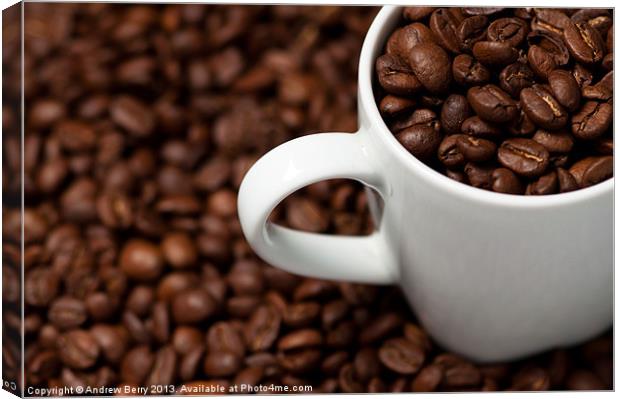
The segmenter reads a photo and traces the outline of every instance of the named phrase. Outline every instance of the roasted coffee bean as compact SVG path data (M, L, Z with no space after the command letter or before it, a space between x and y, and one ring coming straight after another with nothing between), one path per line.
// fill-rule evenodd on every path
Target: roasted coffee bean
M525 21L519 18L498 18L489 25L487 32L488 39L492 41L507 42L510 46L515 47L519 46L525 39L529 29Z
M460 22L448 8L439 8L432 13L430 18L429 25L438 42L444 49L453 53L459 53L460 49L457 32Z
M379 358L384 365L390 369L400 374L413 374L417 372L424 362L425 358L423 349L404 339L400 338L393 338L384 343L379 350Z
M52 302L48 314L48 318L54 325L60 329L65 330L76 328L85 322L87 318L86 307L82 301L69 297L62 297Z
M479 16L474 16L464 19L457 28L457 34L459 41L460 49L463 51L470 51L475 43L485 39L487 35L486 26L487 28L488 20L484 15L477 15Z
M577 22L587 22L591 26L601 33L601 35L606 34L608 30L612 27L613 21L612 17L607 10L603 9L595 9L583 9L576 12L571 16L571 20Z
M128 352L124 357L121 364L121 373L125 382L136 384L142 384L150 373L154 363L155 359L154 355L147 346L137 346Z
M421 43L435 43L435 38L433 32L426 26L420 23L412 23L397 30L391 35L386 44L386 52L402 59L406 59L408 55L414 47Z
M558 64L552 54L541 47L537 45L533 45L529 47L527 55L527 60L530 67L534 72L537 76L543 80L547 80L549 75L552 71L557 70Z
M504 168L497 168L492 172L491 177L491 189L496 192L508 194L522 194L524 191L523 186L519 179L510 169Z
M543 8L539 9L535 9L535 15L531 23L532 30L537 30L546 31L554 34L561 35L566 26L570 23L570 19L565 13L560 10L554 9L546 9Z
M588 85L583 87L581 91L583 97L592 100L596 100L606 102L613 98L613 70L604 76L600 81L593 85Z
M412 110L416 104L414 100L406 98L396 96L392 95L386 95L382 100L379 106L379 108L382 114L389 117L393 117L398 115Z
M478 116L473 116L464 120L461 126L462 133L475 137L483 138L488 139L495 139L500 137L502 133L499 127L482 119Z
M436 153L442 138L438 128L422 125L414 125L414 126L404 129L397 133L395 137L407 151L416 157L424 161L429 161Z
M476 59L484 65L495 66L502 66L510 64L516 61L518 57L518 51L507 42L489 41L478 41L473 46L473 54Z
M526 368L518 372L513 378L512 385L509 389L516 391L543 391L549 389L549 384L550 384L548 372L538 367L532 367L530 368Z
M570 167L569 171L581 188L588 187L610 178L613 174L613 156L603 156L601 157L588 157L577 162Z
M452 74L456 82L464 86L471 86L485 84L490 80L491 75L488 69L473 57L467 54L460 54L454 58L452 65Z
M516 104L508 94L495 85L490 84L480 87L474 87L468 90L467 94L467 98L471 106L479 117L489 122L502 123L510 121L516 118L518 114L518 110Z
M422 20L431 14L437 8L431 7L403 7L403 17L409 20L414 21Z
M520 62L516 62L505 67L501 72L499 76L499 86L513 97L518 98L522 89L532 86L535 82L535 77L533 71L525 64Z
M184 233L168 233L163 239L161 245L163 257L172 267L179 268L186 268L195 265L198 257L198 252L194 243L188 235Z
M464 120L468 118L471 112L469 105L465 96L453 94L447 97L442 106L440 120L442 130L448 134L457 134L461 132L461 126Z
M498 150L498 161L505 167L520 175L528 177L533 177L540 176L547 168L549 161L549 154L545 147L534 140L522 138L512 138L504 141L500 146Z
M463 165L465 162L465 156L459 148L458 144L459 138L462 136L457 134L457 135L446 136L442 141L438 149L438 157L441 162L448 167L455 167Z
M549 85L554 96L561 105L565 107L568 111L573 112L577 110L579 106L581 98L581 92L579 87L572 74L565 70L559 70L559 69L550 73L548 76Z
M464 171L467 176L467 180L469 184L475 187L485 189L489 189L491 185L491 175L493 171L492 167L485 165L478 165L474 163L469 162L464 166Z
M556 131L550 132L543 130L538 130L531 139L543 145L547 149L549 153L556 153L565 154L570 153L574 145L574 139L570 133L563 131Z
M570 172L562 168L557 168L556 172L557 172L559 192L566 192L573 191L579 188L579 186L577 182Z
M177 366L177 356L173 349L169 346L164 346L156 353L153 366L150 373L145 382L146 386L164 386L169 385L174 382Z
M150 135L153 131L155 127L155 117L150 109L138 99L128 96L121 96L113 100L110 106L110 114L113 121L119 126L137 137L144 137Z
M553 96L547 88L537 84L529 88L526 88L521 91L520 97L522 106L529 119L537 125L545 129L556 130L566 126L568 119L568 114L564 108Z
M526 195L544 195L553 194L558 191L558 180L557 175L555 171L552 171L542 176L528 185L526 189Z
M159 247L145 240L139 239L133 239L126 244L122 250L120 256L120 266L123 271L128 276L136 280L143 281L148 281L159 277L163 269L164 264L162 255Z
M432 392L436 390L440 384L443 378L443 369L440 365L432 364L421 369L420 371L413 380L411 384L411 390L414 392Z
M422 87L422 83L414 73L407 63L395 55L385 54L377 59L376 64L376 68L379 78L379 82L384 89L388 92L395 95L410 95L419 91Z
M602 103L591 101L587 101L577 113L572 116L571 125L573 135L580 139L589 140L598 138L605 133L611 124L613 115L613 109L611 105L607 103Z
M572 56L579 62L586 64L594 64L600 62L604 56L605 48L603 41L598 31L587 22L584 21L578 22L573 21L565 27L563 34L564 40Z
M246 343L249 349L254 352L269 349L276 340L280 329L281 317L275 308L271 306L262 306L255 310L248 322L244 331Z
M446 92L452 80L451 67L451 61L447 53L438 44L430 43L421 43L417 45L413 51L409 53L408 62L420 83L429 91L434 94L440 94Z
M554 62L559 66L566 65L570 59L570 54L568 49L562 39L562 36L552 32L538 31L534 30L528 34L527 39L529 45L538 47L550 54Z
M491 141L466 135L459 135L456 140L457 148L467 161L482 162L489 160L495 156L496 149L496 145Z
M85 369L94 365L100 353L100 349L96 340L88 331L82 330L73 330L59 336L57 342L57 346L60 358L64 365L77 369Z
M216 303L207 291L202 289L193 289L181 292L174 297L172 304L172 314L177 323L184 324L196 323L205 320L214 314L217 309Z

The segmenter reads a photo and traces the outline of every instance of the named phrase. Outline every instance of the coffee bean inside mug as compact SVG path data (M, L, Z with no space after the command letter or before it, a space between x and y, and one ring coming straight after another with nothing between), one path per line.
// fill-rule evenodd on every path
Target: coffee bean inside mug
M383 54L377 58L375 91L382 117L394 136L408 152L435 170L461 183L500 193L528 195L557 194L588 187L611 178L613 174L613 11L608 9L459 8L405 7L399 23L386 41Z

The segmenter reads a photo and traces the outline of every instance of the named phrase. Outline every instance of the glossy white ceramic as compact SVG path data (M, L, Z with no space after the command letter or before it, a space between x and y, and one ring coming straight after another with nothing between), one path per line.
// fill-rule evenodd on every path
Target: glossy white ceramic
M374 21L364 42L359 65L359 130L356 134L328 133L300 137L275 148L258 161L247 174L240 188L238 206L243 231L254 250L269 263L300 275L378 284L395 283L401 286L418 318L434 339L446 348L478 361L498 361L514 359L555 347L574 344L599 334L611 325L613 308L612 249L613 179L589 188L559 195L528 197L493 193L455 182L431 169L410 155L396 140L384 124L376 106L372 85L374 61L401 15L399 7L384 7ZM359 180L379 192L385 204L371 203L375 210L381 208L378 231L367 237L339 237L298 232L268 223L267 217L276 205L289 194L308 184L331 178L349 178Z

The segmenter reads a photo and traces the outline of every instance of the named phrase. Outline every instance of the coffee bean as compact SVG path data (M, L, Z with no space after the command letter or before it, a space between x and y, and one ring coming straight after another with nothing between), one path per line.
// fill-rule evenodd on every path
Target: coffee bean
M485 189L489 189L491 185L491 175L493 171L493 168L487 165L478 165L469 161L464 167L464 171L467 176L467 180L469 184L475 187Z
M489 160L495 156L496 149L496 145L491 141L466 135L459 135L456 140L457 148L467 161L482 162Z
M434 94L440 94L446 92L451 82L452 76L450 72L451 68L451 61L446 51L436 44L432 43L420 43L409 53L408 62L420 83L430 92Z
M241 362L240 358L231 352L223 351L218 351L216 352L209 352L205 358L204 363L204 371L208 376L217 378L222 377L227 377L235 374L241 368Z
M381 101L379 108L382 114L389 117L393 117L412 110L416 103L414 100L406 98L395 96L390 94L384 97Z
M384 89L388 92L395 95L407 95L417 93L422 87L422 83L406 63L395 55L385 54L377 59L375 68L379 77L379 82Z
M507 42L510 46L515 47L519 46L524 41L529 29L525 21L519 18L498 18L489 25L487 33L489 41Z
M97 343L97 345L101 348L102 356L109 361L114 364L118 363L126 352L128 342L128 338L125 330L120 327L104 324L97 324L90 328L91 335Z
M438 157L441 162L448 167L456 167L465 164L465 156L459 148L458 144L459 138L462 136L457 134L457 135L446 136L442 141L438 149Z
M516 61L518 57L518 51L507 42L487 41L479 41L473 45L473 56L484 65L495 66L502 66L510 64Z
M329 222L329 218L325 211L320 205L308 198L291 198L287 208L287 220L290 226L297 229L313 232L323 232L328 228Z
M574 58L579 62L586 64L594 64L599 62L603 59L605 49L603 41L598 31L588 23L584 21L578 22L573 21L565 26L563 33L563 37L567 47Z
M317 319L321 311L321 304L314 302L301 302L288 305L283 313L283 320L285 324L291 327L302 327L307 326Z
M473 116L464 120L461 126L462 133L475 137L483 138L492 140L500 137L502 133L499 127L482 119L478 116Z
M244 332L246 343L251 351L257 352L258 351L269 349L276 340L280 329L281 317L274 307L270 306L262 306L256 309L247 324Z
M498 150L498 160L503 166L522 176L531 177L539 176L544 172L548 165L549 159L549 154L545 147L533 140L521 138L506 139L500 146Z
M462 389L468 387L475 387L479 385L481 381L481 373L476 367L471 364L464 362L447 366L444 371L444 377L443 381L445 385L453 389Z
M532 138L535 141L541 144L551 153L567 154L571 151L574 145L574 139L568 132L562 131L549 132L541 129L536 132Z
M571 126L573 135L580 139L589 140L597 138L604 134L611 124L612 120L613 110L611 105L607 103L602 103L591 101L587 101L582 107L571 119Z
M485 84L490 80L490 72L487 68L474 58L467 54L460 54L454 58L452 65L452 74L456 82L464 86L471 86Z
M83 302L70 297L61 297L52 302L48 313L48 317L51 322L60 329L65 330L76 328L85 322L87 318L86 309Z
M552 71L556 70L558 66L557 62L551 53L540 46L536 45L533 45L529 47L527 55L528 64L532 70L539 78L543 80L547 80L549 75Z
M198 251L192 239L185 233L176 233L172 232L165 235L161 244L162 252L164 258L173 268L186 268L195 265L198 257Z
M558 180L557 175L555 171L552 171L542 176L528 185L526 189L526 195L544 195L553 194L558 191Z
M548 75L548 79L551 91L554 96L561 105L565 107L568 111L573 112L577 110L580 104L581 96L581 92L577 83L571 73L565 70L558 69L553 71Z
M355 356L353 361L356 376L362 381L366 382L374 378L379 377L382 369L380 361L377 352L374 348L366 347L360 350Z
M581 188L588 187L610 178L613 174L613 156L603 156L601 157L591 157L585 158L575 163L569 170L569 171L577 183Z
M128 352L124 357L122 361L120 370L124 381L129 383L138 384L138 385L142 384L150 373L155 361L155 357L147 346L137 346Z
M359 381L355 374L354 366L350 362L340 369L338 381L340 389L345 393L359 393L364 391L363 385Z
M523 108L529 119L537 125L545 129L556 130L566 126L568 119L568 114L564 108L553 96L547 88L537 84L529 88L526 88L521 91L520 97Z
M436 390L441 382L443 377L443 370L441 366L435 364L431 364L421 369L420 371L413 380L411 384L411 390L414 392L432 392Z
M141 281L148 281L157 278L161 273L163 269L163 257L159 247L145 240L139 239L133 239L126 244L123 248L120 255L120 267L129 277Z
M561 35L565 27L570 23L570 19L568 17L563 11L555 9L546 9L543 8L534 10L535 16L531 23L532 30L540 30L555 34Z
M441 134L437 125L436 127L421 125L414 125L414 126L404 129L397 133L395 137L402 144L405 149L418 158L424 161L430 160L434 156L441 141Z
M438 43L447 51L454 53L460 53L460 47L457 33L460 22L448 8L439 8L432 13L430 17L429 25L435 36Z
M570 53L563 40L562 35L549 31L541 31L533 30L527 37L528 44L531 46L536 46L548 53L559 67L565 65L570 61Z
M469 105L465 96L453 94L447 97L442 106L440 119L441 123L441 127L444 132L448 134L457 134L461 132L461 126L464 120L468 118L471 112Z
M183 324L190 324L202 321L212 316L216 311L216 304L212 297L204 289L191 289L178 293L173 300L172 305L172 311L175 322Z
M524 191L523 187L519 179L510 169L502 168L497 168L492 172L491 177L491 189L496 192L510 194L522 194Z
M515 62L505 67L500 73L499 78L500 87L513 97L518 98L522 89L532 86L535 82L535 77L533 72L526 64L519 62Z
M402 59L406 59L408 55L414 47L421 43L435 43L435 37L432 31L426 26L420 23L412 23L401 28L392 33L386 44L386 52Z
M223 351L232 353L233 354L240 358L245 354L245 346L242 338L239 332L235 329L231 323L223 322L217 322L211 326L207 334L207 349L211 352Z
M384 343L379 350L379 357L381 361L385 366L394 371L401 374L414 374L420 369L425 359L424 351L407 340L399 338L393 338Z
M150 135L153 131L155 127L155 120L154 116L149 108L139 100L135 98L127 96L121 96L113 100L110 106L110 115L115 123L136 137L145 137Z
M385 337L400 326L402 325L402 320L400 316L392 312L388 312L381 315L368 324L368 326L360 332L359 337L360 343L365 345L373 343Z
M177 356L171 346L164 346L156 353L153 366L150 373L145 382L146 386L165 386L173 383L176 372L177 360Z
M549 389L549 376L546 371L538 367L534 367L530 368L525 368L515 375L510 390L519 391L541 391Z
M510 121L516 118L518 114L516 103L512 100L508 94L495 85L491 84L479 87L474 87L468 90L467 94L467 98L471 106L479 117L489 122L502 123Z
M482 15L477 15L464 19L457 28L457 36L459 40L460 49L463 51L467 51L471 50L474 44L486 38L487 34L486 28L488 24L488 18Z
M91 334L84 330L73 330L58 336L57 346L62 363L72 368L79 369L85 369L94 365L100 353L100 349L97 342Z
M559 191L560 193L566 192L573 191L579 188L577 181L575 179L570 172L566 170L561 168L557 168L558 183Z
M403 7L403 17L409 20L414 21L422 20L431 14L436 8L432 7Z

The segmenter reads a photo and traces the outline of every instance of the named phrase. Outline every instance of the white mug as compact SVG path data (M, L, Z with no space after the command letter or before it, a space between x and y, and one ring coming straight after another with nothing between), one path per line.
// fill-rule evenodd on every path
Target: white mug
M512 360L555 347L572 345L601 333L611 325L613 301L612 229L613 179L574 192L538 197L501 194L475 188L452 180L428 167L405 150L384 124L375 102L372 83L375 60L400 17L400 7L384 7L376 17L365 39L359 63L358 111L360 128L356 134L326 133L306 136L284 143L263 156L247 173L239 191L238 208L242 229L252 248L267 262L296 274L321 278L378 284L391 283L400 285L420 322L437 342L445 348L481 362ZM371 236L359 237L332 236L295 231L267 222L267 218L276 205L288 195L309 184L332 178L355 179L376 190L382 199L370 198L371 211L377 219L378 229Z

